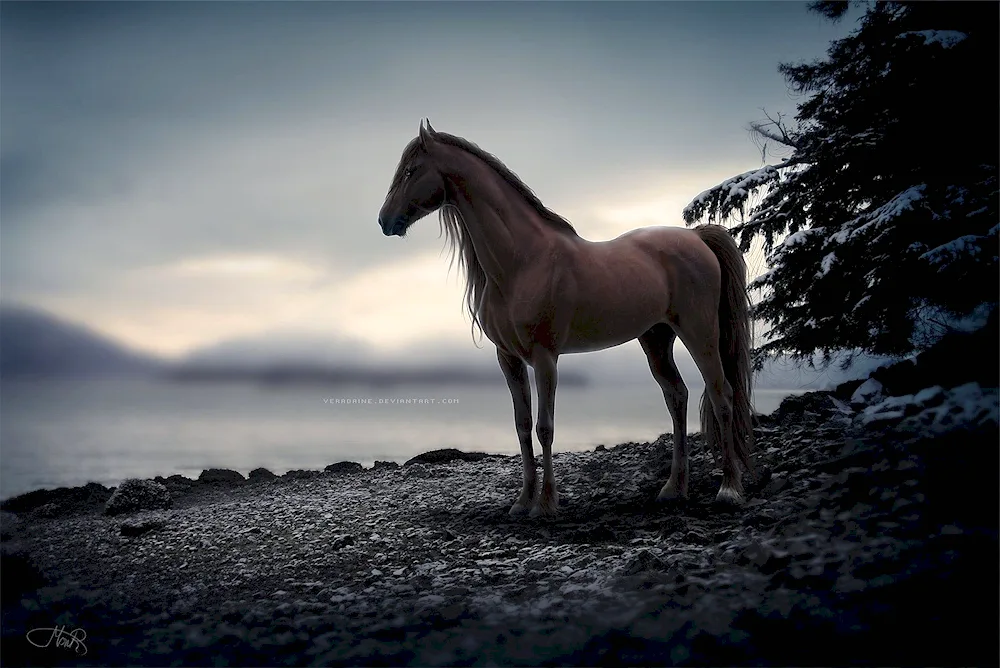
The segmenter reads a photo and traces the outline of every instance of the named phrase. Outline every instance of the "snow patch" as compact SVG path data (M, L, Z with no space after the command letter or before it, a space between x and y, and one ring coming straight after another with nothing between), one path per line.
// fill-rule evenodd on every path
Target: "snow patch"
M994 388L982 388L978 383L969 383L946 391L938 386L927 388L915 394L889 398L866 408L860 417L862 423L866 425L905 418L899 424L897 428L906 431L928 431L932 434L941 434L962 426L975 426L1000 423L1000 404L998 390Z
M822 228L817 229L815 228L809 228L800 230L788 236L783 242L783 247L791 247L805 243L810 235L812 235L822 230Z
M855 390L850 399L851 405L861 405L879 401L883 398L883 387L881 383L874 379L870 378Z
M836 262L837 258L835 253L831 252L824 257L821 262L821 270L815 275L819 278L827 275L835 262Z
M860 216L844 225L841 230L831 236L828 241L843 244L864 233L868 230L879 227L887 223L892 222L902 214L913 209L916 203L922 199L926 184L919 184L899 193L883 205L871 211L867 211Z
M997 235L1000 225L996 225L985 235L964 235L944 244L938 246L922 254L919 258L926 260L933 265L945 265L964 257L975 257L981 253L986 240Z
M951 30L924 30L920 31L910 31L902 33L898 36L903 37L916 36L922 38L925 44L939 44L944 48L950 48L954 46L967 38L967 34L959 31Z

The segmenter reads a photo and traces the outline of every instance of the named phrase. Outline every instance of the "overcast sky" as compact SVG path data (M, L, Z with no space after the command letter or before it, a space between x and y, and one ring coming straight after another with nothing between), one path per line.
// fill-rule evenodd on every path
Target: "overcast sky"
M763 117L761 110L793 112L796 103L776 69L779 62L816 59L854 23L831 24L796 2L528 3L18 3L0 2L0 180L0 288L3 301L39 306L147 351L173 356L227 339L280 335L343 342L357 341L388 355L410 347L473 350L455 270L449 275L435 218L422 220L406 239L384 238L375 220L402 149L426 115L437 129L466 137L499 156L553 209L569 218L585 238L606 239L645 224L681 224L680 209L701 190L760 163L760 153L746 133L747 122Z

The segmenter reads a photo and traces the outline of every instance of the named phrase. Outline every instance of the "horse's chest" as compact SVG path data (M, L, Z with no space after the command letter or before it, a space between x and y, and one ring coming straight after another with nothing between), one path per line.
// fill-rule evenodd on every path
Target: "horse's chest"
M538 316L530 317L521 311L512 308L497 290L496 291L486 296L481 313L481 320L485 334L493 343L506 352L516 355L526 360L530 360L532 347L536 342L534 334L539 328L540 322Z
M526 357L528 352L521 343L515 326L505 303L489 302L483 304L481 317L484 333L498 348L521 357Z

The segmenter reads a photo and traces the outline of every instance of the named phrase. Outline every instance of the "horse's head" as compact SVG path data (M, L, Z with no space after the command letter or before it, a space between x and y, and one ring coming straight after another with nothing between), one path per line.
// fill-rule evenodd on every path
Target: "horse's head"
M445 183L431 156L431 149L435 141L435 132L428 122L426 127L421 123L418 136L408 144L404 150L388 193L379 214L379 225L386 236L404 236L408 228L418 220L438 209L444 204L445 194Z

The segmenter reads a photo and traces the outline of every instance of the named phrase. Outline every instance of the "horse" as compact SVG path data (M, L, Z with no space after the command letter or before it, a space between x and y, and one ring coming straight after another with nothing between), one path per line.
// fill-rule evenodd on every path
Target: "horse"
M673 448L670 475L656 497L659 502L688 499L687 390L673 359L674 341L678 336L693 358L706 384L700 408L702 432L715 457L721 449L722 482L715 499L718 504L740 506L743 502L742 472L754 473L751 461L753 447L749 304L743 255L725 227L705 224L691 229L662 226L638 228L606 242L584 240L567 220L545 207L534 193L498 159L464 138L437 131L422 119L418 134L404 149L377 220L384 235L403 237L414 223L437 210L451 253L466 277L464 301L475 333L477 327L496 347L497 358L511 394L523 472L521 492L508 512L512 515L551 516L558 513L559 499L552 463L557 366L560 355L605 349L638 339L673 422ZM533 368L538 405L535 429L542 453L542 482L539 489L534 454L528 364Z

